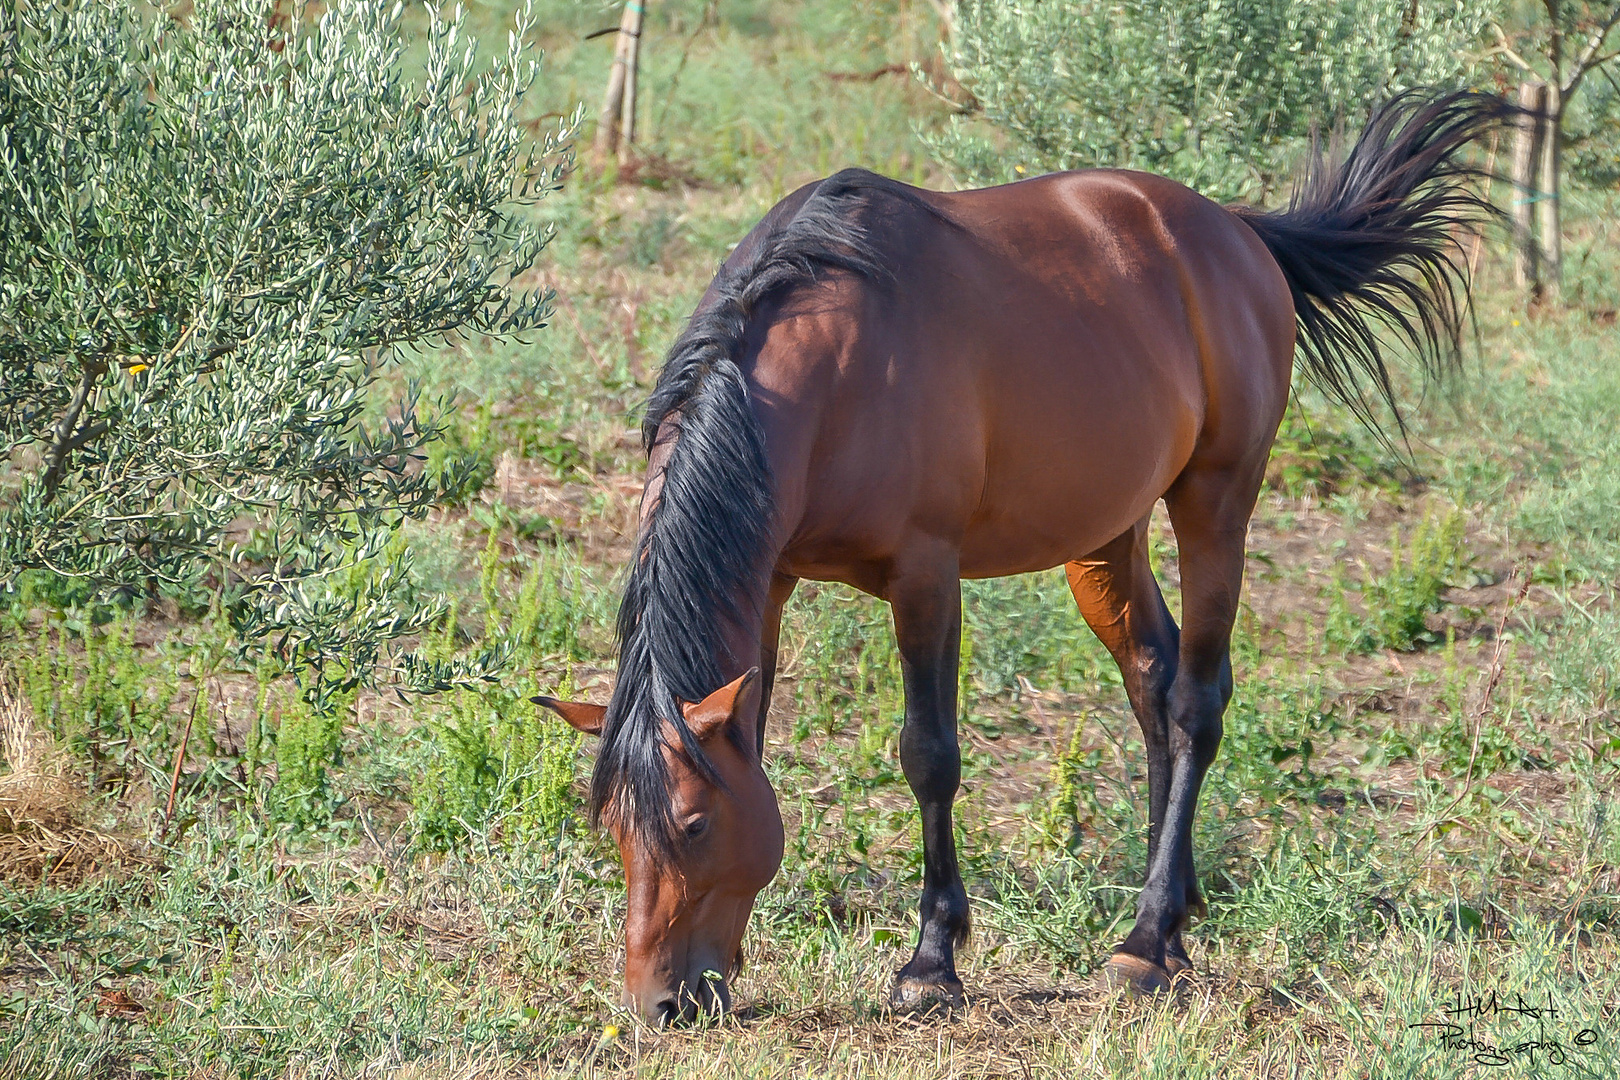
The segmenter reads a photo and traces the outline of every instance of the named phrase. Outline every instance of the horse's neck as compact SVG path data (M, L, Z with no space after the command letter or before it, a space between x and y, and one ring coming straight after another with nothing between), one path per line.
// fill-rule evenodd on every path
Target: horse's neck
M735 591L728 597L735 619L715 612L721 647L713 658L722 678L723 685L762 663L761 639L772 571L781 545L774 534L760 554L758 570L735 581ZM638 520L638 552L644 534L663 497L667 465L680 436L681 410L672 411L661 424L650 451Z

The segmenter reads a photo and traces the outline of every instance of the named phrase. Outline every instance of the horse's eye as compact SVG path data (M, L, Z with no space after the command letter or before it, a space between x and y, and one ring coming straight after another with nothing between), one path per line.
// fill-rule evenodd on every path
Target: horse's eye
M695 818L687 823L685 830L686 839L691 840L701 836L708 829L708 820L705 818Z

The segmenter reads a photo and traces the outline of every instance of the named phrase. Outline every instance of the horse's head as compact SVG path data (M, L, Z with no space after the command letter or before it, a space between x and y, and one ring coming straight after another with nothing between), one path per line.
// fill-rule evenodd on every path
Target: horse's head
M666 722L662 750L668 778L668 796L674 833L667 851L648 841L645 829L634 827L635 807L609 804L601 816L619 847L625 870L627 894L625 1001L653 1025L694 1018L699 1011L722 1012L731 1007L728 981L740 968L742 939L756 896L774 876L783 854L784 832L775 796L763 769L756 737L762 681L756 668L696 703L682 705L685 724L702 748L721 783L713 783L687 758L673 724ZM533 700L555 711L578 730L599 735L606 707L539 697Z

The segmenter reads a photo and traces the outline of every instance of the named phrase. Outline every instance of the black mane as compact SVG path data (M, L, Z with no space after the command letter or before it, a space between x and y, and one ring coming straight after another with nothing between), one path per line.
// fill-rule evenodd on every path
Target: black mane
M747 382L737 362L751 321L765 301L816 280L820 272L842 271L880 282L889 277L864 223L874 194L886 193L931 210L906 187L862 170L846 170L822 182L793 216L763 236L748 259L721 271L708 298L673 345L646 410L642 435L649 454L664 424L674 425L676 436L657 499L641 530L617 621L619 656L618 680L606 714L589 797L593 824L612 803L623 828L635 830L651 851L666 858L672 853L674 832L662 746L662 720L671 720L686 755L711 782L720 783L713 766L684 722L679 703L699 701L722 685L723 630L754 615L769 569L766 548L776 507L761 427L749 404Z

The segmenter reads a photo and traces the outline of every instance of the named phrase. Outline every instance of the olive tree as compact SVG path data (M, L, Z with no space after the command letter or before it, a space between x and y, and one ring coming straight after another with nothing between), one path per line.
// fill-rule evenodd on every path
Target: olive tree
M460 468L424 469L422 451L443 429L396 371L401 352L459 334L512 335L544 326L551 296L521 284L550 237L523 209L558 187L574 119L535 139L519 112L538 70L524 42L531 27L525 12L492 64L480 60L454 19L428 14L424 57L406 77L398 3L344 0L308 6L264 0L200 0L182 21L131 0L66 3L0 0L0 585L39 570L80 581L94 593L221 585L243 638L271 642L304 667L335 661L347 684L364 677L387 641L420 630L435 610L407 587L408 551L392 539L402 519L423 513L464 482ZM441 681L444 673L418 663L409 668L418 683Z
M1263 198L1312 132L1364 113L1370 103L1406 87L1466 81L1495 5L1477 0L1342 0L1331 4L1271 0L959 0L948 58L955 74L981 106L932 141L939 158L966 183L991 183L1052 170L1097 166L1138 168L1168 175L1219 199Z

